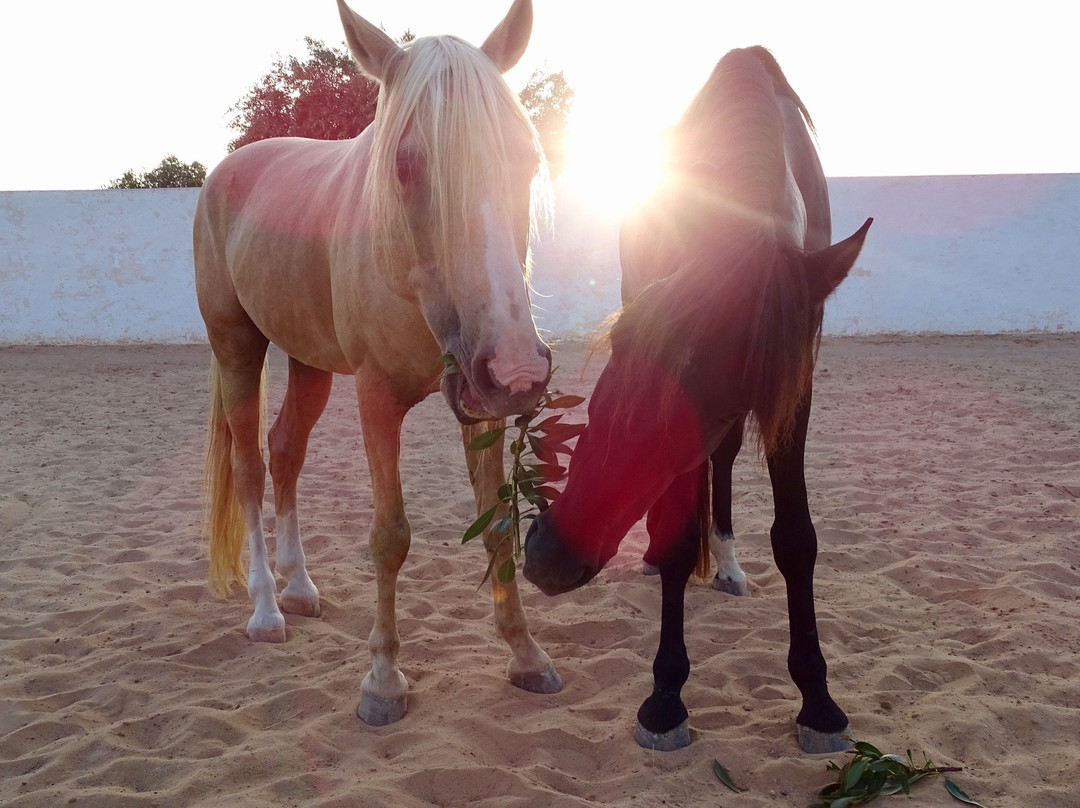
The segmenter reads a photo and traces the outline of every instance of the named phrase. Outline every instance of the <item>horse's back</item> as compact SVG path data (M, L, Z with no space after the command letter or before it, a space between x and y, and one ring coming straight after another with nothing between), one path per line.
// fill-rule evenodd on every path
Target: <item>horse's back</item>
M317 141L283 137L250 144L227 156L206 179L196 209L193 235L197 294L211 342L226 340L249 323L272 342L307 364L340 372L350 371L335 333L331 276L332 250L340 225L338 211L352 208L354 220L361 208L349 198L359 194L362 177L352 176L349 169L351 141Z

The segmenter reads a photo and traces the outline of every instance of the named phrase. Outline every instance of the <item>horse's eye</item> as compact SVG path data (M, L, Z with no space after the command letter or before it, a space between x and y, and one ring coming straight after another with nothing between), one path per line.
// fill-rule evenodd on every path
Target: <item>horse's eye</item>
M396 169L399 182L406 188L410 186L416 170L416 157L407 153L401 153L397 156L396 165Z

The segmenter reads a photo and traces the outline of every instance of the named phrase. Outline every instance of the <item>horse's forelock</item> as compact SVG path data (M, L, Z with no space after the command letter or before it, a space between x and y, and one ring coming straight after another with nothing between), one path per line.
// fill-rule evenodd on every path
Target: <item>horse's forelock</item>
M399 181L397 163L402 144L407 141L417 151L428 180L434 232L430 234L436 260L444 269L452 265L454 249L483 190L495 188L508 197L511 193L511 162L516 155L510 144L515 129L541 155L538 138L526 113L486 54L453 36L419 38L407 46L405 56L390 84L382 90L373 129L371 156L364 194L372 224L372 236L381 266L391 266L402 260L415 261L418 247L406 219L402 185ZM532 193L529 212L534 216L547 195Z

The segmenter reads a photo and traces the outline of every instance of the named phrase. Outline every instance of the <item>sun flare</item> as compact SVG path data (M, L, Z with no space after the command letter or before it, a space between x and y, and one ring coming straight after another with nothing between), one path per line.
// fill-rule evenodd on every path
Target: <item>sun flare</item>
M663 133L641 129L626 130L618 127L618 122L595 117L573 122L568 134L565 182L581 200L602 215L619 217L645 199L660 182L663 174L664 146Z

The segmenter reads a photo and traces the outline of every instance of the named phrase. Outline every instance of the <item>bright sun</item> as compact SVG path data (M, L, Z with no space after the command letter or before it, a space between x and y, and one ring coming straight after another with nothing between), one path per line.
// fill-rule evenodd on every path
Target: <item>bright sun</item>
M647 197L662 179L663 145L662 133L635 129L628 131L619 128L617 119L590 118L572 121L567 144L567 161L564 180L578 197L600 214L617 218Z

